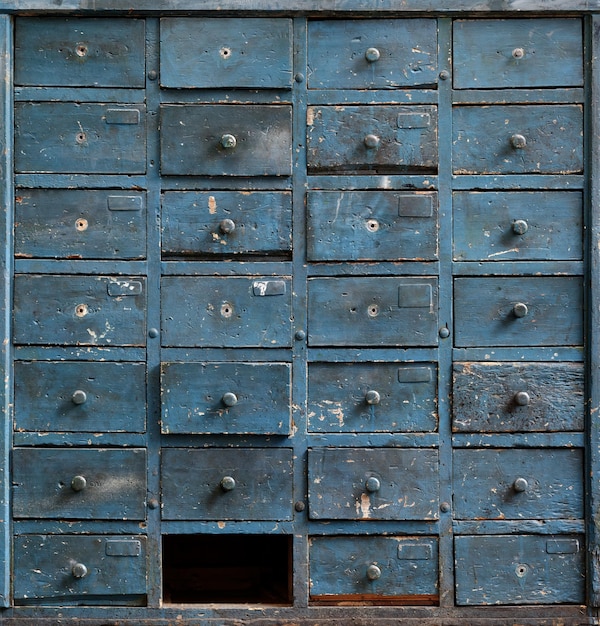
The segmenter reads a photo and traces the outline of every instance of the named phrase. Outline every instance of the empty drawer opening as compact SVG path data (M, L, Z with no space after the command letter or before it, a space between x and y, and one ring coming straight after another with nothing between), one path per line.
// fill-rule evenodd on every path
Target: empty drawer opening
M163 540L163 602L174 604L231 603L291 604L291 537L262 535L164 535Z

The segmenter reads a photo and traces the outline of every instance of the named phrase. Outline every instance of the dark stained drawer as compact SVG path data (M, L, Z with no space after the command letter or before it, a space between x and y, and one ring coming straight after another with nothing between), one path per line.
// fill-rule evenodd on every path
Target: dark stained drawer
M162 87L175 88L289 88L292 83L292 23L290 19L250 18L163 18L160 23L160 79Z
M162 414L161 429L164 434L188 433L261 434L273 434L286 435L290 433L291 423L291 368L289 363L215 363L180 362L161 364L161 380Z
M80 519L94 519L145 520L146 480L146 453L145 449L15 448L13 452L13 514L15 518Z
M222 449L163 448L161 455L162 514L164 520L291 520L293 509L292 482L292 450L284 448Z
M438 476L439 466L437 449L372 448L312 448L308 454L309 516L313 519L382 520L434 520L438 518Z
M436 192L311 191L307 196L308 221L307 226L307 256L310 261L337 261L436 260L438 255L438 201Z
M519 363L471 362L467 363L455 363L453 367L453 431L458 432L529 432L582 431L584 427L584 372L582 363Z
M453 471L454 475L454 511L457 519L580 519L584 516L583 503L583 450L572 448L552 448L528 449L458 449L454 451Z
M15 362L15 431L61 432L144 432L146 421L146 367L144 363L76 362Z
M346 601L368 601L373 603L398 604L437 604L438 594L438 542L436 538L427 537L363 536L331 536L327 537L313 537L309 538L310 594L311 600L318 603L340 603Z
M317 20L308 22L308 86L312 89L374 89L434 85L437 81L437 25L434 19L358 19L354 20Z
M312 170L400 171L437 168L437 108L433 106L402 106L364 105L360 106L327 106L309 107L307 114L308 136L307 159L308 168Z
M308 376L308 412L309 430L313 432L430 432L437 430L437 367L432 363L309 363Z

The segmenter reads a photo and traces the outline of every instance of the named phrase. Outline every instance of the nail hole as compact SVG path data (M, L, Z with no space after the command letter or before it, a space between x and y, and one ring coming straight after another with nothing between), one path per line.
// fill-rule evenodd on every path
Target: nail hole
M76 220L75 224L76 230L82 232L88 229L88 221L84 218L80 218Z
M83 132L78 132L76 136L76 142L80 144L82 144L86 142L86 134Z
M220 49L220 54L223 59L224 59L228 58L231 54L231 49L227 47L224 47Z
M76 316L81 317L85 317L88 313L88 308L86 304L81 304L76 306L75 312Z
M78 44L76 47L75 51L78 57L84 57L88 54L88 49L86 45L82 44Z

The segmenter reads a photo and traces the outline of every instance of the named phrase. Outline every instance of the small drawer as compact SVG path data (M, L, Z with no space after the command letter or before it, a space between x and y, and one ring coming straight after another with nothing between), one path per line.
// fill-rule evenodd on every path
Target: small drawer
M190 256L209 257L231 255L291 255L292 204L290 192L218 192L175 191L162 193L162 253L164 257Z
M160 78L162 88L290 88L292 83L292 23L290 19L252 18L163 18L160 22Z
M308 413L309 431L314 432L430 432L437 430L437 367L430 363L320 363L309 363L308 378Z
M162 448L161 459L162 511L164 520L288 520L292 518L293 508L292 481L293 450L285 448L222 449Z
M92 276L26 275L20 274L15 276L14 293L14 340L16 344L112 345L144 346L146 341L145 322L146 294L144 277L137 276L132 278Z
M453 367L453 431L458 432L531 432L584 431L584 372L582 363L520 363L470 362L466 363L455 363Z
M132 191L33 189L19 189L16 196L15 209L15 256L26 258L111 259L142 259L146 257L146 198L144 193Z
M14 538L14 597L17 605L38 604L43 600L53 603L76 604L96 603L100 597L103 603L114 605L138 605L143 602L146 594L146 536L56 535L19 535Z
M79 104L67 102L16 102L15 107L15 171L22 173L143 174L146 168L146 114L144 105L134 104L127 105L109 104Z
M291 343L291 281L289 277L249 277L167 276L162 278L162 341L164 346L233 347L289 347Z
M309 106L307 113L308 136L307 157L308 168L315 171L325 170L380 171L433 170L437 168L437 108L433 106L416 106L365 105L361 106Z
M311 519L370 520L434 520L438 518L439 500L439 463L437 450L412 448L408 449L394 448L363 449L358 448L312 448L308 453L309 506Z
M268 434L289 435L291 426L291 366L287 363L216 363L179 362L161 364L162 419L161 428L163 434L212 434L216 433L231 434Z
M307 255L309 261L379 261L412 260L427 261L436 260L438 256L438 198L436 192L311 191L307 196L308 223L307 230Z
M90 519L145 520L146 480L146 450L140 449L15 448L13 452L13 514L15 518L72 519Z
M491 106L461 106L453 108L453 170L455 174L575 174L583 172L583 111L581 105L495 105Z
M58 432L144 432L146 421L146 368L144 363L78 362L51 362L38 361L34 362L15 362L14 370L15 380L15 431Z
M585 537L576 535L496 535L492 536L455 536L456 586L457 605L471 605L572 604L583 604L585 600L585 582L586 578L584 557Z
M535 519L580 519L584 517L583 502L583 481L584 475L583 450L574 448L514 449L458 449L454 451L453 461L454 483L454 510L456 519L501 520Z
M326 536L309 538L310 588L310 599L317 604L335 604L347 601L364 601L374 604L434 605L438 603L438 540L432 537L358 536Z
M498 19L458 20L454 22L453 34L454 68L454 87L460 89L476 89L530 87L577 87L583 85L583 58L582 25L580 19L553 19Z
M437 83L437 25L434 19L358 19L354 20L317 20L308 22L308 86L312 89L376 89L433 85Z
M15 25L15 85L28 86L145 88L145 20L122 18L101 19L97 18L38 18L17 18Z
M438 339L438 285L437 278L427 277L356 277L309 279L308 292L309 297L308 312L308 338L310 346L436 346Z
M583 282L581 277L529 277L456 278L454 283L455 303L455 346L460 347L503 346L577 346L583 344Z
M460 261L570 260L581 260L583 256L583 201L581 192L550 191L522 192L487 192L461 191L453 193L454 260Z
M283 176L290 176L292 171L291 105L247 105L162 105L161 110L161 174L166 175Z

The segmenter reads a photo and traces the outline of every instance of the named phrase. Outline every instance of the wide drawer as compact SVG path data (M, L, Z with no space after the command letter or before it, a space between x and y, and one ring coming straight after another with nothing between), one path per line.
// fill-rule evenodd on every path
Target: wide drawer
M15 382L15 411L14 422L16 431L59 432L144 432L146 421L146 366L142 363L79 362L15 362L14 370Z
M365 105L361 106L309 106L307 113L308 136L307 155L307 164L310 170L347 170L366 171L379 170L399 171L437 168L437 108L433 106L418 106Z
M308 376L308 414L309 430L313 432L429 432L437 430L437 367L430 363L318 363L309 363Z
M15 209L15 256L28 258L109 259L143 259L146 255L146 199L144 193L132 191L98 190L19 189L16 196Z
M313 191L307 194L307 256L310 261L354 261L417 260L428 261L438 259L438 200L436 192Z
M82 519L124 519L145 520L146 480L146 451L142 449L15 448L12 455L13 469L13 514L15 518Z
M456 583L456 597L458 605L480 605L503 604L510 605L533 604L583 604L585 600L585 566L584 557L585 537L574 535L496 535L492 536L456 536L455 541Z
M104 604L140 604L146 593L146 536L63 535L17 535L14 539L14 597L17 604L39 604L40 600L65 603L92 603L101 597Z
M215 363L180 362L161 364L162 419L161 428L163 434L190 433L207 434L213 433L236 434L273 434L286 435L290 433L291 421L291 368L289 363Z
M308 86L312 89L374 89L434 85L437 81L437 25L434 19L357 19L353 20L317 20L308 22Z
M439 466L437 449L421 449L382 448L374 449L351 448L312 448L308 453L309 515L311 519L408 520L434 520L438 518L439 496L438 470Z
M583 450L572 448L528 449L458 449L454 451L453 471L454 475L454 510L456 519L536 519L580 519L584 517L583 502L583 481L584 475Z
M529 432L582 431L584 427L584 372L582 363L522 363L471 362L454 364L452 398L454 432Z
M576 174L583 171L583 111L581 105L495 105L491 106L458 106L453 109L453 172L457 174Z
M15 107L15 172L106 174L144 174L146 167L146 113L144 105L90 104L79 104L67 102L16 102Z
M254 18L163 18L160 22L160 78L162 87L173 88L289 88L292 83L292 22L288 19Z
M366 601L377 604L438 604L438 542L436 538L427 537L365 536L331 536L327 537L313 537L309 538L310 597L313 602L334 604L346 601Z
M113 345L145 345L145 309L146 305L145 278L137 276L129 279L121 277L85 276L28 275L15 275L14 294L14 341L18 344Z
M162 514L164 520L291 520L293 509L292 482L293 451L287 448L217 449L163 448L161 458Z

